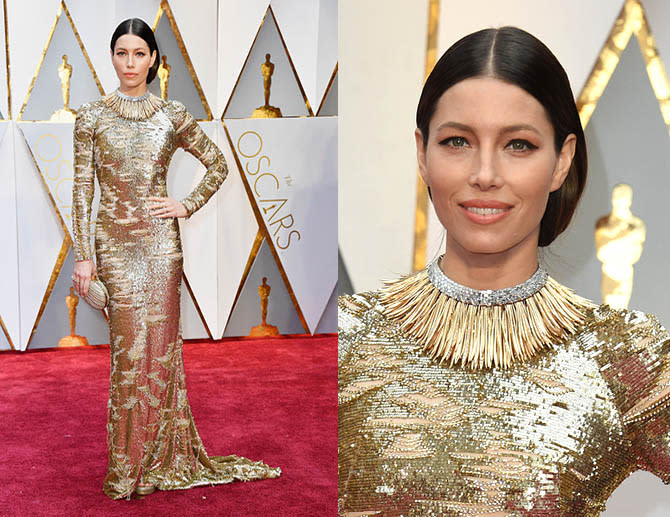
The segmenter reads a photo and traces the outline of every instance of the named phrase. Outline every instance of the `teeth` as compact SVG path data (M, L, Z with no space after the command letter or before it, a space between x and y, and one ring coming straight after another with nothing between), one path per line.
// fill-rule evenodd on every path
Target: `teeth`
M505 209L497 208L490 208L470 207L466 207L466 211L467 210L474 213L482 215L488 215L501 213L505 211Z

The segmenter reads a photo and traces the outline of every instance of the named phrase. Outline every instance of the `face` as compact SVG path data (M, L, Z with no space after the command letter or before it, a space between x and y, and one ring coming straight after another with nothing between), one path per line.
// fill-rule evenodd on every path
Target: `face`
M114 50L111 54L114 67L123 89L132 89L145 84L148 73L156 58L156 52L150 53L148 44L141 37L131 34L126 34L117 39Z
M549 193L560 188L567 174L574 155L576 138L573 134L567 137L560 152L556 152L553 127L542 105L531 95L519 87L494 78L478 77L465 80L449 88L439 100L429 126L429 138L425 147L419 129L415 134L420 172L431 193L437 216L447 231L447 256L454 252L476 254L508 253L521 248L536 254L541 220L545 210Z

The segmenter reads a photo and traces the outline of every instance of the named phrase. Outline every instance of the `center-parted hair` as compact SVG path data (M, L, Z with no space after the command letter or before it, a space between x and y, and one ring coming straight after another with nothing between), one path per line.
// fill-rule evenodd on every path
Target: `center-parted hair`
M547 246L568 226L584 189L587 175L587 156L585 139L579 116L566 72L551 51L539 40L527 32L515 27L503 27L496 29L484 29L464 37L449 48L438 61L425 83L419 102L416 115L416 123L423 136L424 145L428 142L429 125L439 99L446 90L463 80L475 77L493 77L522 88L541 103L554 129L554 141L556 152L560 151L567 136L572 133L577 137L575 155L567 176L561 188L551 193L540 225L539 246Z
M148 73L146 80L147 84L152 82L156 75L160 64L160 54L154 34L151 28L142 20L138 18L133 18L122 21L117 27L112 36L110 44L110 49L114 52L116 42L122 35L131 34L140 37L147 43L151 55L155 50L156 54L156 58Z

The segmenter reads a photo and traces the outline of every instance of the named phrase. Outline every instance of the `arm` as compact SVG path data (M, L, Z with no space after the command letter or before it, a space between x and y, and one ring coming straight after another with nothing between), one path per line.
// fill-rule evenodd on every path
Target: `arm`
M74 239L75 270L74 275L75 286L81 295L86 296L91 276L95 270L90 244L90 232L91 206L94 194L94 172L93 159L94 116L89 106L85 105L78 110L73 133L74 167L74 176L72 196L72 224Z
M655 317L647 315L639 319L643 320L635 326L642 331L636 342L634 349L621 370L623 374L620 382L626 386L628 397L624 419L626 431L631 440L638 468L649 471L662 479L667 485L670 481L670 337Z
M207 169L205 175L193 191L181 201L187 213L186 218L190 217L193 213L203 206L218 189L228 174L228 169L226 161L218 147L214 144L200 127L197 122L180 103L175 103L175 129L177 133L178 145L198 159Z
M76 261L92 259L90 240L91 205L94 193L93 141L94 131L94 122L92 114L88 106L84 105L79 111L76 118L73 135L74 165L74 176L72 196L72 224L74 236L74 252Z

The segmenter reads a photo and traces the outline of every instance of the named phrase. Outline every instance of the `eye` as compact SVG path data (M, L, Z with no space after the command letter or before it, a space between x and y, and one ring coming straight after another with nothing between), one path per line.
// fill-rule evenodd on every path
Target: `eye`
M146 54L144 52L140 51L136 53L138 54L137 55L141 57L142 57Z
M125 51L117 51L117 55L125 55Z
M520 152L528 151L533 150L538 148L538 147L526 140L520 139L514 139L509 142L506 147L513 151Z
M449 137L441 141L439 145L445 145L450 147L459 148L463 148L469 146L468 141L464 137L458 136Z

